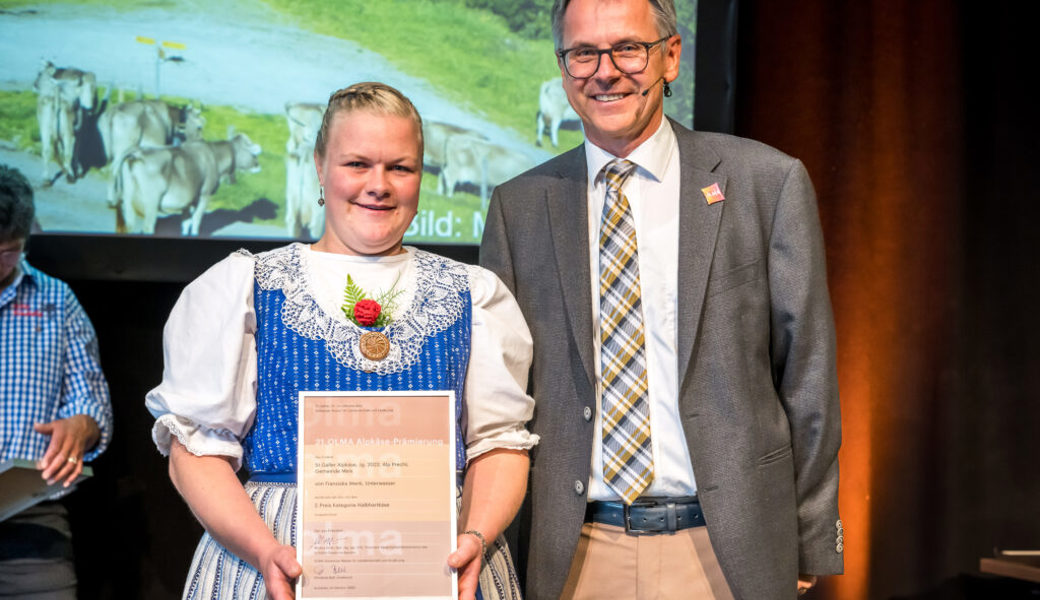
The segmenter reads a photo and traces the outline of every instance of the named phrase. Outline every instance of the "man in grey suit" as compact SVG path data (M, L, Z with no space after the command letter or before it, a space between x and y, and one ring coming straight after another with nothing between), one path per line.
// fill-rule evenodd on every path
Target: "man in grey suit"
M833 322L826 283L823 243L813 189L802 163L762 144L730 136L690 131L663 116L662 101L678 72L681 44L672 0L556 0L553 29L565 91L584 125L586 143L498 187L491 200L480 259L515 292L536 342L531 382L538 407L530 426L542 439L532 456L529 520L521 525L521 543L527 550L527 598L790 598L810 588L819 576L843 570L843 531L837 505L840 428Z

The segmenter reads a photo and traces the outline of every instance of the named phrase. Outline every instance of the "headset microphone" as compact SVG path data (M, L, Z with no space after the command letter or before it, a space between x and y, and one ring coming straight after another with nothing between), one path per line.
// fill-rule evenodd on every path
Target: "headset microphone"
M662 75L656 80L642 92L642 96L645 97L649 94L650 90L659 82L664 81L664 94L667 98L671 96L671 92L669 84Z

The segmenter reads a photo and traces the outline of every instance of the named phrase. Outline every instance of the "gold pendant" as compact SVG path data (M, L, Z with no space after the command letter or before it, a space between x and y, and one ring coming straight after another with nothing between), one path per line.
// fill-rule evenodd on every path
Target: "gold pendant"
M379 361L384 359L389 353L390 345L388 338L381 332L373 331L369 331L364 333L360 336L359 343L360 350L363 356L372 361Z

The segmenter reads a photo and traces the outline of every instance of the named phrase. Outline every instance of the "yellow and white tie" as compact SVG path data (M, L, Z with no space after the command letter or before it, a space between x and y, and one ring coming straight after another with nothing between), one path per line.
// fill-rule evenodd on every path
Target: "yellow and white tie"
M635 170L635 163L622 159L615 159L604 167L606 192L600 236L600 300L603 468L605 481L627 504L631 504L653 481L653 459L650 441L650 425L645 343L635 227L628 201L621 189L625 181Z

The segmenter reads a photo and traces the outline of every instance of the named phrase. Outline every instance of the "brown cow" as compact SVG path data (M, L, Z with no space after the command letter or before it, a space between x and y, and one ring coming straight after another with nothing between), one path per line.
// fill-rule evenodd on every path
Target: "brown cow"
M74 182L78 175L73 160L77 132L84 119L84 114L93 110L96 104L97 89L96 78L93 73L73 68L59 68L46 60L32 87L37 94L37 116L40 133L42 162L42 177L47 185L54 180L48 173L48 163L53 160L60 166L59 177L63 172L69 182Z
M480 188L481 203L482 209L486 210L490 191L494 187L535 166L535 161L529 157L516 151L503 147L483 139L462 135L450 136L446 143L445 164L440 173L438 180L438 193L452 198L456 186L462 183L470 183Z
M483 139L487 139L482 133L452 124L427 120L423 120L424 156L423 155L424 168L429 171L442 169L445 164L447 140L451 137L457 135L463 135Z
M113 105L100 116L98 125L105 148L106 159L117 166L125 154L135 147L148 148L172 145L179 141L197 141L202 139L202 131L205 121L199 108L192 106L172 106L161 100L152 100L131 101Z
M319 193L319 184L313 158L315 140L323 118L324 106L318 104L298 103L287 103L285 109L289 132L286 148L285 166L286 170L286 226L288 235L293 238L302 238L305 230L310 238L318 238L324 233L324 210L316 204Z
M108 205L114 208L117 204L115 186L115 171L127 153L136 148L160 148L184 141L198 141L202 139L202 129L205 123L200 110L194 106L172 106L161 100L138 100L113 105L97 120L107 159L113 166L113 177L109 192Z
M539 110L536 117L536 145L541 146L545 128L548 124L550 139L553 147L558 147L558 132L563 122L580 122L579 118L569 103L562 85L562 78L556 78L545 82L541 85L539 95Z
M198 235L199 227L210 197L218 190L221 179L225 178L234 184L236 170L259 171L258 155L262 149L243 134L230 131L228 140L212 142L193 141L174 147L132 150L124 158L118 167L114 189L118 205L116 230L120 233L154 233L158 215L185 214L182 226L182 235Z

